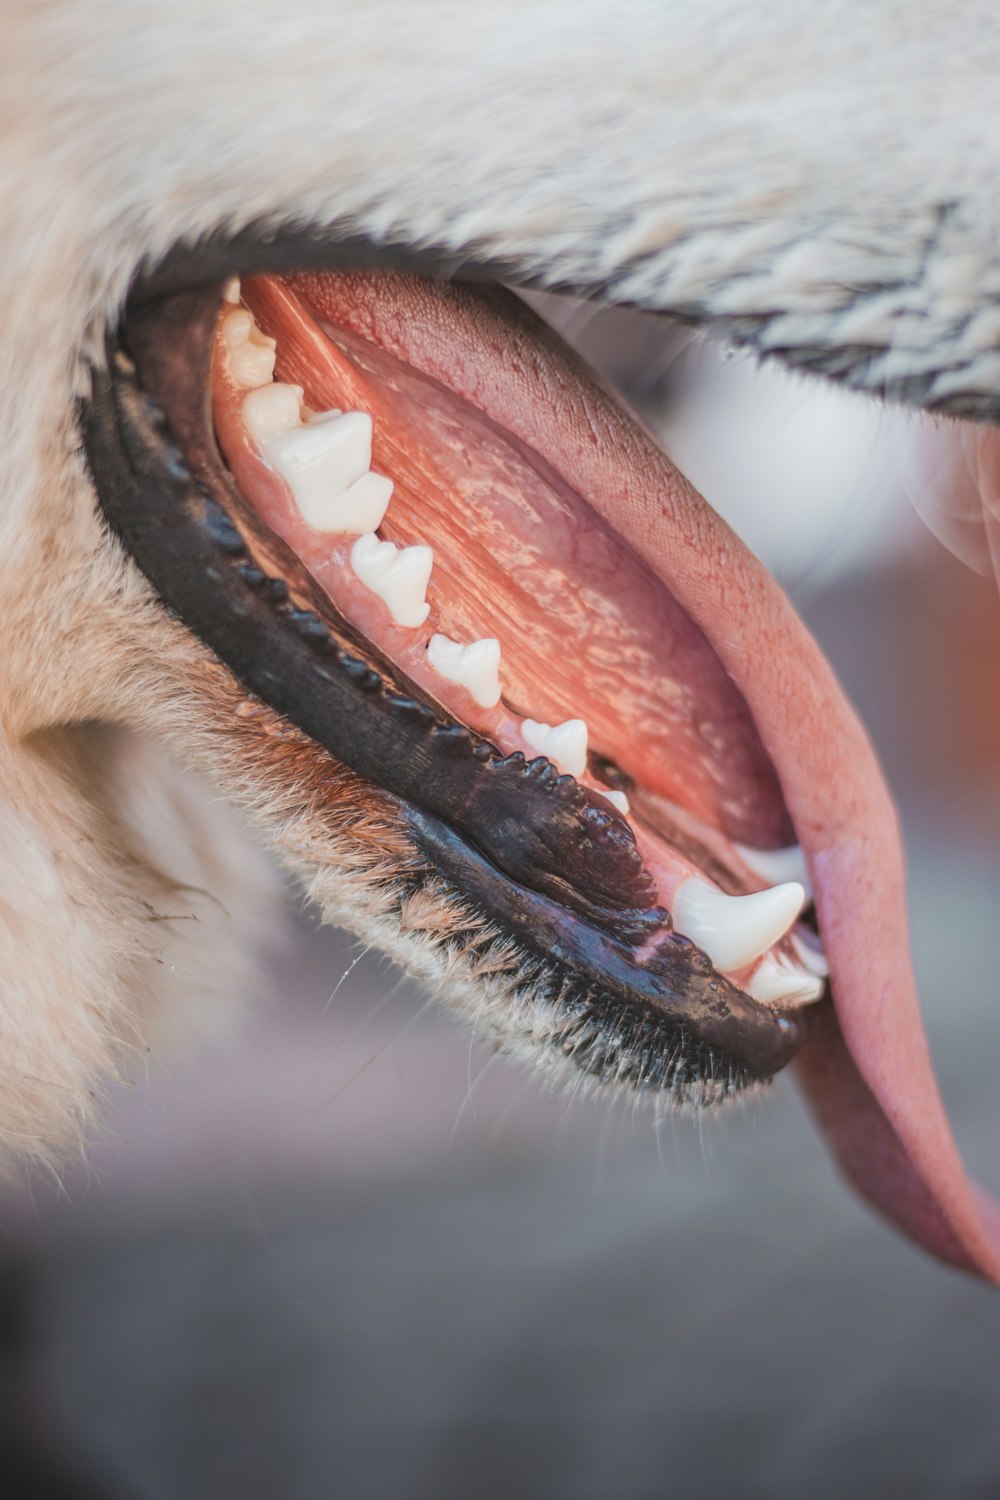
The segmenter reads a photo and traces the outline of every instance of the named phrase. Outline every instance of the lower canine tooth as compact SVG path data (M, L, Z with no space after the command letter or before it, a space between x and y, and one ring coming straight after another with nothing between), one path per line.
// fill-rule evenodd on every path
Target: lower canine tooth
M525 719L521 727L522 736L530 746L545 755L563 771L577 777L583 775L587 765L588 733L586 723L581 719L572 719L556 726L551 726L543 722Z
M358 578L385 602L397 624L416 628L426 620L429 610L425 597L433 562L433 550L427 546L412 546L399 549L390 541L381 541L372 532L359 537L351 551L351 564Z
M283 433L289 432L300 425L303 391L301 387L287 384L273 383L251 391L244 399L241 407L243 421L258 450L264 453L270 440Z
M476 703L485 708L495 707L501 695L499 672L501 653L500 642L494 638L485 638L464 646L442 634L434 634L428 644L427 653L430 664L440 676L465 688Z
M674 929L690 939L707 954L716 968L724 972L736 971L746 966L784 936L799 915L805 899L803 886L796 882L787 882L756 893L736 897L727 895L694 876L680 886L675 894L672 913Z
M306 424L275 435L265 445L266 457L290 487L304 521L318 531L351 535L374 532L383 520L393 491L392 481L370 471L372 422L367 412L312 414Z

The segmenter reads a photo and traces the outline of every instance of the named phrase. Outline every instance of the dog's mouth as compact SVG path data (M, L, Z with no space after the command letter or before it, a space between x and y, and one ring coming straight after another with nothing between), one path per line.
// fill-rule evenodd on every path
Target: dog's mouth
M950 1139L940 1131L919 1025L913 1029L895 831L864 740L821 660L774 585L622 408L512 294L382 271L256 274L135 302L97 380L86 431L90 464L106 516L164 600L253 694L382 792L418 861L523 954L537 990L568 1016L557 1045L596 1076L707 1103L772 1077L806 1044L804 1074L847 1168L868 1194L942 1255L978 1265L932 1177L956 1176ZM931 1124L918 1140L895 1106L917 1079L931 1094ZM852 1059L829 1011L823 939ZM883 1034L898 1004L903 1037Z

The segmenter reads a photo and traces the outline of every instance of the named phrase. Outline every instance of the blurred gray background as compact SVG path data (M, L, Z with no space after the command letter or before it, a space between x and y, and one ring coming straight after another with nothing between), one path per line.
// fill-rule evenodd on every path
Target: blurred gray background
M167 1059L116 1097L105 1140L60 1183L38 1176L0 1189L1 1260L22 1325L7 1390L33 1383L38 1441L98 1482L93 1493L163 1500L538 1496L550 1500L704 1496L1000 1496L1000 1303L995 1294L930 1262L873 1217L840 1184L789 1078L740 1109L655 1123L646 1109L559 1094L483 1047L372 954L303 922L269 970L268 1002L204 1054ZM915 945L932 1045L961 1146L974 1171L1000 1189L998 914L1000 910L1000 700L996 590L931 540L910 503L933 511L943 464L939 434L642 324L563 307L556 315L667 434L687 470L780 573L866 718L901 805L911 861Z

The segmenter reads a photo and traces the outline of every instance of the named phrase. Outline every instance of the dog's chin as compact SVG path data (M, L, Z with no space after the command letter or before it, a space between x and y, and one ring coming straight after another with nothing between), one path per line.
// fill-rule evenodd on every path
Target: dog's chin
M819 653L776 586L641 429L541 323L498 292L342 265L344 247L313 240L307 264L337 267L302 277L300 247L271 240L171 262L139 290L98 369L84 419L88 460L104 516L172 613L172 690L138 714L244 807L330 919L363 934L492 1032L505 1048L598 1083L701 1105L768 1079L793 1058L844 1169L873 1202L934 1253L962 1267L996 1275L996 1256L955 1153L928 1062L908 957L901 856L894 815L865 736ZM279 384L303 386L305 407L373 412L376 462L396 484L395 510L377 535L410 547L432 538L442 581L426 630L358 604L356 554L291 504L262 437L239 427L248 388L228 387L222 271L241 274L245 305L277 340ZM426 475L450 475L457 447L472 476L496 481L500 463L479 431L502 449L503 464L558 494L574 533L599 544L567 549L554 596L601 600L623 625L624 672L571 620L549 637L550 671L531 669L529 637L548 628L543 611L500 634L510 686L500 706L484 707L426 665L430 629L468 641L515 612L505 577L482 560L501 552L506 512L477 560L475 527L452 534ZM764 886L736 850L773 851L798 839L810 867L818 929L831 970L830 994L814 1006L758 993L756 959L713 960L671 917L685 878L696 875L731 896ZM588 758L568 774L554 753L531 756L511 725L570 721L577 706L592 727ZM419 419L439 432L410 476L414 400ZM669 651L642 636L651 609L671 630ZM576 575L577 553L615 560L613 587L599 563ZM187 700L182 730L162 710L178 691ZM541 574L529 570L526 594L544 597ZM606 794L628 789L628 815Z

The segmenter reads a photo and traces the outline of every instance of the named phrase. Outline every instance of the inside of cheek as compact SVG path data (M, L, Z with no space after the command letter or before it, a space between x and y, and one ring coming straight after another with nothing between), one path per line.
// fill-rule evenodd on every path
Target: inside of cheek
M671 806L683 810L683 823L731 869L740 867L729 840L765 847L790 842L781 796L744 704L700 630L618 536L543 462L465 401L380 348L323 318L322 285L260 277L242 284L242 301L263 334L276 339L274 382L302 387L305 412L367 412L373 420L372 470L391 479L394 490L376 536L399 547L430 546L434 560L426 592L429 613L419 625L398 624L383 599L359 578L351 559L357 535L336 533L308 519L248 428L243 407L250 389L229 354L222 317L213 378L213 408L220 447L241 489L263 521L295 551L343 615L450 713L508 752L540 753L525 735L525 718L555 727L573 719L586 722L589 756L586 770L563 765L591 787L629 789L635 834L665 903L698 864L649 829L641 815L644 795L656 804L661 825ZM500 702L487 707L433 666L427 643L437 634L463 645L489 638L500 642Z

